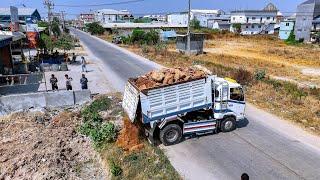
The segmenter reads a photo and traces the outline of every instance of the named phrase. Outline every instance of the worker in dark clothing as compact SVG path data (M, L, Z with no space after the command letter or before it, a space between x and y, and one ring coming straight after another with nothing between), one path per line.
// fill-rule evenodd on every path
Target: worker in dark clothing
M249 175L247 173L243 173L241 176L241 180L249 180Z
M66 89L68 90L72 90L72 87L71 82L73 79L66 74L65 73L66 83Z
M72 63L75 63L76 61L77 56L76 56L74 52L72 58Z
M82 74L82 79L81 77L80 82L82 90L87 89L88 89L88 84L87 86L88 80L85 76L85 74Z
M52 74L50 80L50 82L52 86L52 90L55 91L53 90L58 90L58 85L57 84L58 80L57 79L54 75L55 74Z

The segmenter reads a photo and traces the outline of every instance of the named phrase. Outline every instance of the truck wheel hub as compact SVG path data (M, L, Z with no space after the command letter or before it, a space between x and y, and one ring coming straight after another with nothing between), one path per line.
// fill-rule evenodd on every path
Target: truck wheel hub
M233 124L233 122L229 121L228 120L225 124L225 129L228 130L232 128Z
M168 141L173 142L177 139L178 135L177 131L173 130L171 130L166 133L166 138Z

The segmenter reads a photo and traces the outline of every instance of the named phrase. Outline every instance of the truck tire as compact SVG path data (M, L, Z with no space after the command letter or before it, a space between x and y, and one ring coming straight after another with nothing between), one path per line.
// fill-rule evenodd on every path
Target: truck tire
M180 142L182 138L182 130L180 126L176 124L170 124L166 126L160 131L160 139L162 143L166 146L172 145L176 144Z
M220 126L220 130L223 132L230 132L236 129L236 121L234 117L228 117L224 118L221 122Z

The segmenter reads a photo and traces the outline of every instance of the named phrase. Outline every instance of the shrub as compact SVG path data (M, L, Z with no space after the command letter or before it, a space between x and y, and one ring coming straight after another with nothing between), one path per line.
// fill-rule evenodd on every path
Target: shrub
M296 41L294 32L293 29L290 33L290 34L287 40L285 40L285 43L289 45L296 45L300 43L297 41Z
M122 174L122 170L120 166L116 164L112 159L110 162L109 160L109 163L110 171L113 176L117 176L116 177L121 175Z
M265 79L266 75L266 70L264 69L262 70L256 70L255 74L254 75L255 80L259 80L258 81Z
M141 47L142 52L144 53L148 53L149 51L149 46L145 44L144 43Z
M131 42L134 43L139 43L141 44L144 38L145 32L142 30L137 28L133 30L131 37Z
M163 43L157 43L156 45L155 43L154 50L155 48L155 53L158 54L166 55L167 51L167 44Z
M146 33L145 33L143 38L145 43L152 45L157 44L159 41L159 35L157 31L153 30L150 31Z
M93 35L101 35L103 34L105 30L99 23L95 22L87 24L86 23L86 27L89 32Z
M247 85L251 84L252 80L253 80L252 75L252 73L242 68L241 68L237 70L233 73L233 78L238 82L243 85Z

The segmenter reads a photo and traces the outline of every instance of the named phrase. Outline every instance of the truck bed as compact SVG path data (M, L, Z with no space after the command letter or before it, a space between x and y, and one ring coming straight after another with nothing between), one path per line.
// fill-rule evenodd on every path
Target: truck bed
M211 85L212 75L204 78L199 79L191 80L187 82L182 82L161 87L158 87L141 91L140 92L130 79L125 88L123 103L123 107L132 121L134 121L137 113L138 106L141 105L141 110L143 119L143 123L148 123L152 121L159 120L172 116L180 114L205 108L211 108L212 104L212 94Z

